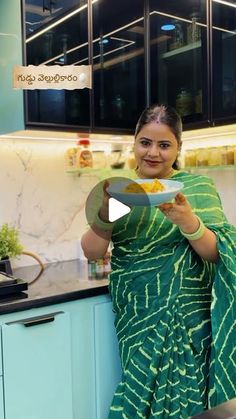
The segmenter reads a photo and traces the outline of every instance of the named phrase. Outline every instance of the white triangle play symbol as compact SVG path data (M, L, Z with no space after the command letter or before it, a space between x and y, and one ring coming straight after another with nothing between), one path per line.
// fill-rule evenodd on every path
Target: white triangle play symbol
M117 200L113 198L109 198L109 212L108 219L109 217L109 222L113 222L122 217L130 212L131 208L128 206Z

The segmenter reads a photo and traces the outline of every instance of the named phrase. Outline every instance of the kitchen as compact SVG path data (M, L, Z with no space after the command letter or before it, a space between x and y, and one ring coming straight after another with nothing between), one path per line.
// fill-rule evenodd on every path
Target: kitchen
M202 62L199 56L199 38L194 40L198 47L190 49L190 41L183 41L180 32L172 47L169 40L170 32L165 33L166 40L162 43L154 42L160 35L157 31L156 23L160 16L161 24L165 22L162 14L176 14L163 6L157 14L154 1L149 1L151 26L151 68L146 65L146 72L150 72L152 90L144 74L144 60L148 64L147 42L144 38L143 1L137 1L130 16L113 23L114 29L110 27L109 13L118 15L119 10L111 11L107 1L90 3L90 8L94 8L94 41L102 33L107 34L131 21L129 37L124 39L122 29L114 34L111 47L115 49L115 73L110 60L102 71L99 49L108 48L106 43L94 42L94 63L97 67L94 76L94 99L89 90L73 91L65 98L59 90L56 95L41 91L37 99L33 91L26 93L12 89L12 67L16 64L41 64L58 55L63 54L50 63L67 56L67 64L72 64L78 59L64 52L75 47L74 43L63 50L63 43L56 47L47 32L42 43L40 37L23 44L24 34L21 25L22 20L31 18L36 7L35 23L45 15L47 20L59 18L63 2L51 6L58 10L42 10L42 2L25 2L23 9L19 0L3 0L0 6L0 45L1 55L0 66L1 84L0 111L1 151L0 157L4 203L1 208L1 224L6 222L17 227L24 247L39 255L44 264L55 264L57 278L65 272L64 280L68 283L66 262L74 274L78 272L79 291L67 289L71 299L59 299L53 306L50 299L32 306L32 299L40 300L40 284L49 280L42 277L29 287L29 293L35 289L35 293L23 305L27 311L21 313L17 302L12 314L2 305L2 324L11 321L32 316L65 311L71 315L74 337L73 348L65 348L68 352L72 351L72 376L65 375L65 380L74 382L72 388L65 397L65 407L73 393L71 413L55 410L56 403L51 403L47 413L43 410L32 416L33 405L39 405L41 386L37 389L35 381L28 381L27 389L33 388L29 413L33 419L50 418L104 418L119 374L118 356L114 349L115 345L111 305L107 291L107 280L87 281L84 261L78 262L81 257L80 239L87 226L84 208L87 196L96 183L109 174L116 176L118 172L111 169L109 163L113 144L120 144L125 162L132 147L134 126L136 117L145 104L161 100L171 100L173 105L180 104L185 127L183 135L183 167L189 151L199 156L199 150L220 148L220 155L236 147L235 103L232 97L235 90L234 80L235 62L232 52L235 40L235 27L230 27L228 8L235 26L235 8L211 1L214 12L214 26L223 28L222 32L213 28L215 42L220 42L219 37L231 31L226 48L222 40L221 57L215 53L220 49L215 46L210 63L206 48L206 39L211 33L205 21L210 18L205 11L207 2L200 2L202 15L199 21L203 37ZM234 163L225 161L212 166L209 154L206 166L198 156L189 166L189 170L206 174L213 178L221 195L225 212L230 222L236 226L235 205L236 156L234 151ZM88 134L92 151L103 150L108 157L104 173L97 169L84 173L68 173L65 166L65 154L68 148L75 147L80 132ZM175 58L178 47L192 76L195 99L189 102L189 85L186 92L181 91L184 80L176 81L168 63ZM95 347L91 345L91 352L85 354L79 344L79 337L74 325L81 309L87 325L85 329L78 318L80 335L89 342L99 335L99 319L109 318L110 335L95 344L101 349L96 356ZM12 379L8 368L5 383L5 419L22 419L27 417L20 400L16 417L10 391ZM81 25L78 43L85 43L90 20L86 8L73 16ZM12 260L13 268L23 269L35 263L28 255ZM113 359L117 373L103 381L105 359ZM92 55L90 42L77 61L84 60L81 64L89 64ZM182 1L182 10L175 11L183 28L189 24ZM138 48L131 44L135 60L126 56L127 45L134 41L138 43ZM81 372L83 365L90 365L89 379L78 380L79 374L86 378L86 371ZM68 2L68 10L84 6L84 2ZM104 7L108 10L108 29L101 15ZM86 299L81 299L78 292L84 289L89 289ZM56 284L52 283L52 295L61 295ZM215 83L212 88L206 68L206 62ZM35 264L29 282L37 275L39 267ZM130 169L126 163L121 175L127 175ZM30 31L35 25L28 25L26 38L30 38ZM62 321L66 336L68 318ZM202 98L199 111L199 91L202 86ZM127 95L131 101L129 105L131 111L127 112ZM13 366L11 356L4 365ZM127 86L121 86L122 79L126 76ZM191 54L190 60L185 54L188 46ZM50 8L50 2L44 1L44 8ZM110 85L114 83L114 91L109 92ZM34 59L36 55L42 60L37 63ZM178 61L175 69L182 71ZM80 364L77 359L76 352L81 356ZM93 361L98 356L101 364ZM30 13L26 19L21 13ZM105 28L98 27L101 20ZM90 336L85 336L91 326ZM120 2L120 10L126 2ZM41 365L36 372L39 377ZM58 24L55 30L62 31ZM57 394L64 388L59 386ZM161 54L169 54L162 59ZM198 97L196 113L196 97L198 93ZM19 377L25 373L20 370ZM93 371L97 368L96 378ZM32 358L32 369L35 362Z

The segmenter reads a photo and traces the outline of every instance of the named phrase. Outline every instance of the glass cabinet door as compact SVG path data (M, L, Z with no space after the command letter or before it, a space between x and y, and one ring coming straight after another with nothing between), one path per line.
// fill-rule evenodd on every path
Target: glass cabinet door
M208 116L207 83L207 48L206 41L207 37L206 20L206 0L181 0L177 2L176 0L170 0L161 2L157 0L150 0L150 42L151 102L168 104L175 107L182 117L184 123L195 123L198 121L206 121Z
M144 35L143 0L121 0L117 1L105 0L100 0L93 3L93 55L94 87L94 123L95 127L124 129L134 129L138 117L145 106L144 77Z
M26 56L26 65L72 65L88 64L88 37L87 0L59 0L55 2L43 1L25 0ZM58 90L48 89L46 90L37 90L27 91L26 95L27 101L27 124L33 124L70 126L88 126L90 122L89 109L89 89L63 90Z
M213 113L214 120L227 119L235 119L236 111L236 6L235 1L227 0L222 3L218 1L212 1L212 12L213 20L212 24L213 38L212 42L213 46L213 84L214 88Z

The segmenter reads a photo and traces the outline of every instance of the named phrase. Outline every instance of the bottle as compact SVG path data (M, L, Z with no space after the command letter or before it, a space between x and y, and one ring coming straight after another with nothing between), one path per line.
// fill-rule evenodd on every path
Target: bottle
M90 143L89 139L86 139L85 138L78 140L77 143L81 148L78 152L77 157L77 166L81 168L92 168L93 166L93 157L92 153L90 149Z
M97 259L96 262L96 279L103 279L104 277L104 267L103 258L99 259Z

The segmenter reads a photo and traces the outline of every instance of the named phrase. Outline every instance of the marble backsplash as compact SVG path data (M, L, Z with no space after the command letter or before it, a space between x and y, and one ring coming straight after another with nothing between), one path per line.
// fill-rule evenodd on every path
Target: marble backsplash
M64 165L64 151L72 145L62 142L49 142L10 140L1 140L0 164L1 170L1 193L0 224L6 222L17 227L20 232L20 239L26 249L38 254L44 263L49 262L74 259L78 257L78 241L86 227L86 221L84 207L88 193L97 182L97 178L93 176L80 177L66 173ZM14 259L13 264L19 266L30 264L34 264L34 260L25 256L18 259Z
M66 173L64 163L64 151L71 146L71 142L62 141L24 140L1 139L0 154L1 180L1 192L0 225L6 222L18 228L20 232L20 239L25 248L39 255L43 263L74 259L78 257L78 244L81 236L87 227L84 208L87 196L99 179L95 174L77 176ZM207 173L214 178L223 201L224 208L230 222L236 224L235 205L235 185L236 169L220 171L211 170ZM13 266L22 266L35 264L35 260L25 256L12 260Z

